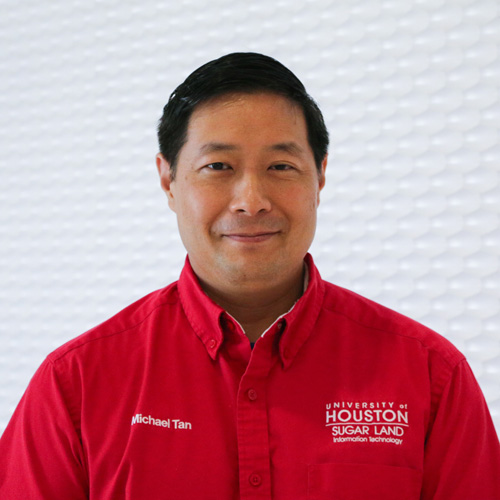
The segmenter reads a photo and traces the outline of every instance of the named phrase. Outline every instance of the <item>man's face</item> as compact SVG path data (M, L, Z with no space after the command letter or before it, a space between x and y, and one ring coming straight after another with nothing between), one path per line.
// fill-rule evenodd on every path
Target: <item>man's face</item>
M224 95L199 106L194 110L189 122L186 142L180 151L175 178L172 182L169 164L160 153L156 159L163 190L167 193L170 208L176 213L180 234L195 272L202 282L222 291L226 285L240 284L248 289L266 284L270 286L302 268L302 262L314 236L319 193L324 184L325 158L321 174L318 173L307 137L307 129L302 110L290 100L273 93Z

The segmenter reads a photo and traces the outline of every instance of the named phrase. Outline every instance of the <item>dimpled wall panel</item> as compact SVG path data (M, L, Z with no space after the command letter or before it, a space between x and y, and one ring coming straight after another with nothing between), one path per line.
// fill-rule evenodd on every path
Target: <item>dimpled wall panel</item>
M218 0L163 1L89 0L0 0L0 274L0 432L4 428L35 369L53 348L100 322L143 295L176 279L186 255L177 234L176 222L159 187L154 160L156 149L155 126L171 90L201 63L232 51L260 51L278 58L296 72L323 109L332 140L326 187L322 193L316 241L311 248L323 277L407 314L442 333L466 354L488 400L496 425L500 429L499 204L500 200L498 127L500 111L498 99L500 17L496 0L327 0L286 2Z

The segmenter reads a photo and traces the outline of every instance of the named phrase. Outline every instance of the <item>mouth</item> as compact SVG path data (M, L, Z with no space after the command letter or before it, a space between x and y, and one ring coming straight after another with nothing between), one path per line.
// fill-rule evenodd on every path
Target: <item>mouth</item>
M275 231L273 232L267 232L245 233L238 233L224 234L223 237L227 238L233 241L243 243L255 243L264 242L279 234L279 231Z

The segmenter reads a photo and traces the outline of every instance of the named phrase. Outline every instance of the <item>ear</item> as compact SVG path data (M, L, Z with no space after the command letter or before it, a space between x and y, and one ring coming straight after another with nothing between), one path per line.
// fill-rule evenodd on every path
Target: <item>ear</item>
M175 213L175 203L174 194L172 189L174 181L172 179L172 173L171 169L170 164L160 152L156 156L156 162L157 168L160 178L161 187L167 196L169 206Z
M319 186L317 202L319 205L320 199L320 192L323 188L325 186L326 178L325 178L328 155L325 155L321 165L321 170L318 174L319 182Z

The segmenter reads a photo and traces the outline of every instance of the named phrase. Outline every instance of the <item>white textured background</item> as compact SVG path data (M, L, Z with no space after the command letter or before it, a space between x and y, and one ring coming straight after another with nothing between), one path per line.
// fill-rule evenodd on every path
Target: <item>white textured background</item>
M155 128L163 106L173 88L200 64L231 51L260 51L278 58L302 79L323 110L332 139L327 185L323 193L317 238L312 250L323 277L396 309L439 331L457 345L467 356L487 398L498 430L500 426L500 367L499 264L500 230L499 66L500 14L496 0L325 0L321 1L215 0L167 1L85 0L0 0L0 432L4 428L34 371L50 350L107 318L139 297L176 279L185 258L174 220L160 189L153 157L157 151Z

